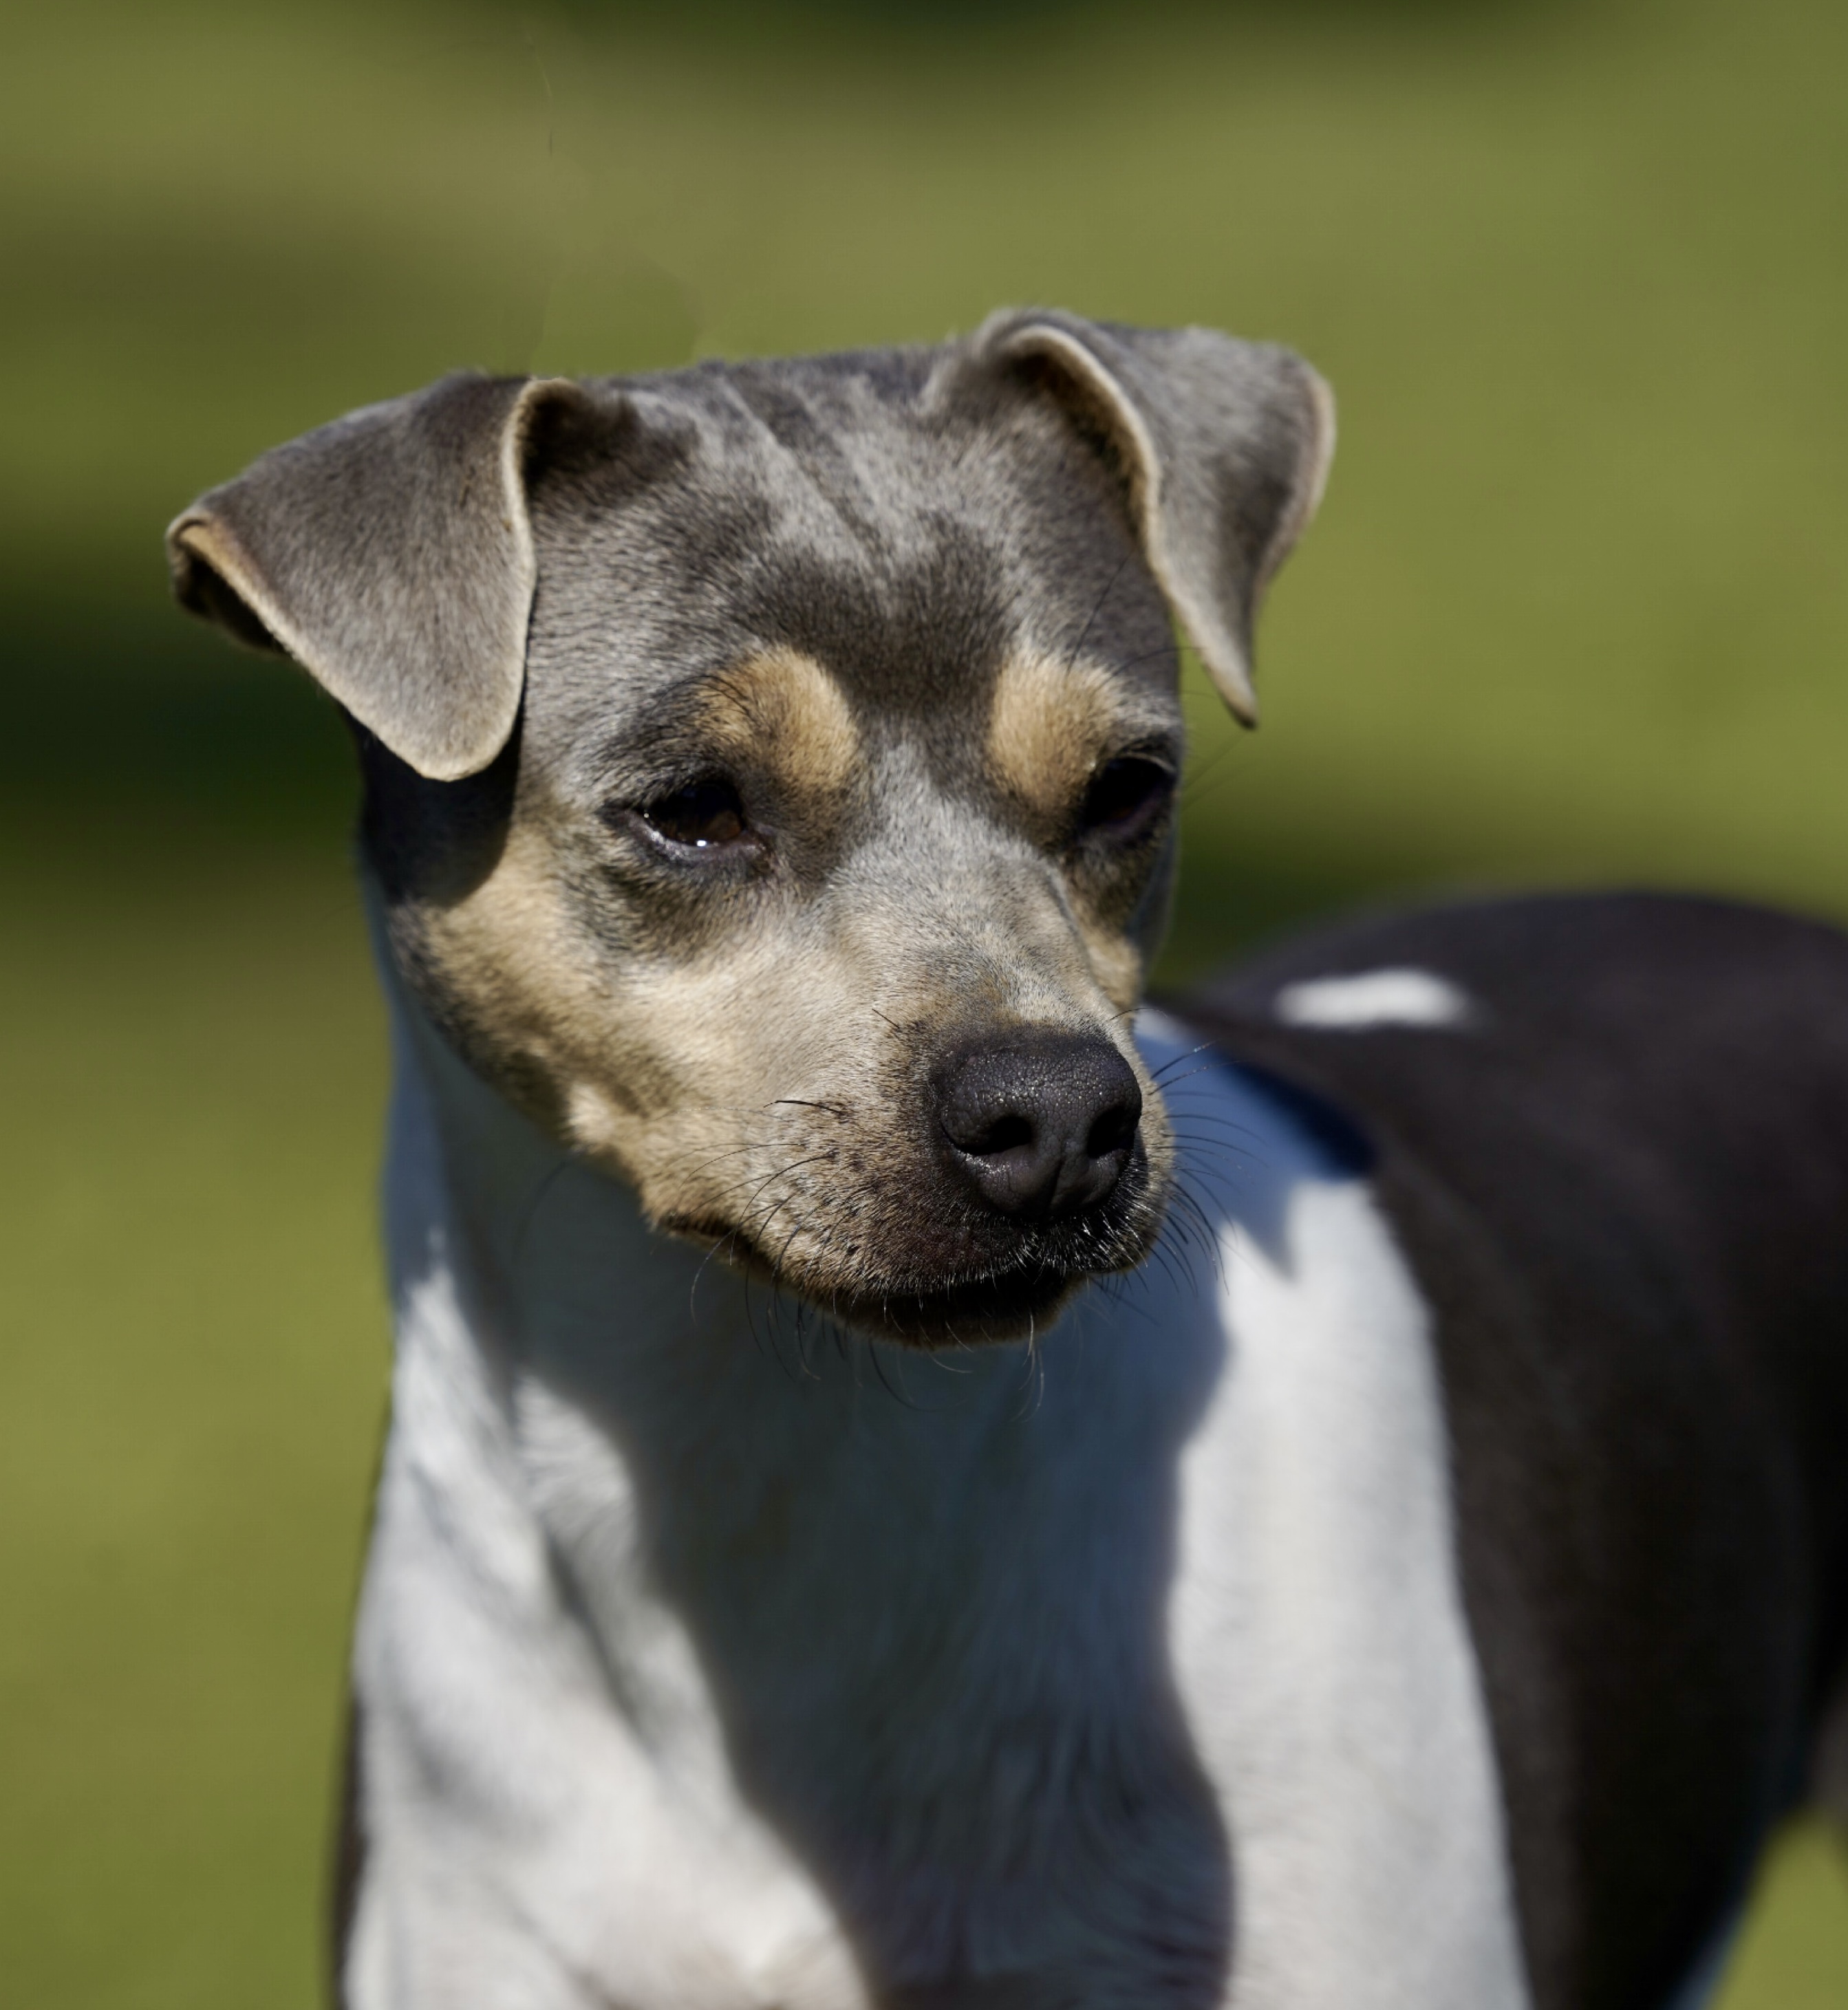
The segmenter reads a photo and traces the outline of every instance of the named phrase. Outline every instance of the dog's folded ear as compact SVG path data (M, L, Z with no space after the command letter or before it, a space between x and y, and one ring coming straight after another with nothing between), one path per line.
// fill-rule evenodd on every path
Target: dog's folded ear
M519 711L536 567L527 498L528 467L543 433L592 410L591 395L568 380L508 380L457 375L423 392L356 412L265 455L240 477L204 495L169 527L167 545L177 598L247 643L292 656L391 751L426 778L451 781L485 768L507 742Z
M1089 321L1063 313L1025 310L992 316L972 339L977 367L1008 373L1034 393L1052 398L1098 445L1119 473L1148 566L1222 697L1242 720L1256 723L1251 634L1261 593L1316 510L1334 446L1333 397L1321 377L1292 352L1196 328L1147 331Z

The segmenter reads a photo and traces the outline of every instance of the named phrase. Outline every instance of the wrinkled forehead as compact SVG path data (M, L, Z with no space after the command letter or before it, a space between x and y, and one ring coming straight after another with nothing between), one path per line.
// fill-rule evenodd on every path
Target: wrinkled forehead
M575 751L704 704L745 676L784 689L821 673L866 746L900 735L937 763L964 762L975 737L991 740L997 716L1066 702L1153 725L1172 716L1175 662L1167 609L1139 555L1122 502L1098 458L1052 414L1017 400L993 406L934 397L925 353L705 369L624 385L631 415L621 426L544 473L532 499L539 577L528 641L528 753L572 763Z

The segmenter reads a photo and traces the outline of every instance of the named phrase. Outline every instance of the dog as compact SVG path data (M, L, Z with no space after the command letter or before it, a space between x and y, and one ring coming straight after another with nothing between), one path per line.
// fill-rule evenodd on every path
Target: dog
M1723 904L1639 895L1491 900L1352 924L1285 948L1163 1011L1142 996L1174 869L1178 627L1235 714L1252 717L1251 630L1263 589L1316 508L1334 438L1329 393L1295 356L1205 331L1149 332L1026 311L943 345L583 382L457 376L286 445L183 513L169 534L179 601L307 670L352 721L364 781L360 854L396 1055L385 1202L396 1345L390 1424L357 1621L336 1977L349 2010L1667 2010L1709 1985L1768 1829L1807 1795L1848 1796L1848 941L1820 925Z

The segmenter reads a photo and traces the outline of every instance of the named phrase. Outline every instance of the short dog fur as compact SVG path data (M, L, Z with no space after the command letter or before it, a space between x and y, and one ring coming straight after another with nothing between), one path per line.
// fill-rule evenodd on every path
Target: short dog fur
M1173 872L1178 624L1235 712L1251 717L1250 630L1263 588L1315 508L1333 442L1328 393L1297 358L1201 330L1152 333L1029 311L943 346L581 383L460 377L313 432L199 501L169 534L181 601L308 669L354 721L366 783L361 851L398 1055L386 1196L398 1342L393 1417L360 1618L339 1986L351 2010L849 2010L849 2006L1648 2008L1697 2000L1768 1827L1819 1775L1848 1639L1848 943L1811 925L1705 904L1636 898L1489 904L1338 932L1251 968L1167 1018L1139 1009Z

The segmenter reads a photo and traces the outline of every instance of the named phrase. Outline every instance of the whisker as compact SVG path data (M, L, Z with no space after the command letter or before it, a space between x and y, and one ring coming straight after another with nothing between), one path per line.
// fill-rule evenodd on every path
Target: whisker
M1150 1078L1158 1085L1164 1083L1171 1071L1189 1060L1210 1050L1215 1043L1207 1040L1182 1053L1175 1056L1152 1073ZM1190 1075L1200 1071L1190 1071Z
M879 1379L887 1395L907 1409L915 1408L908 1394L901 1390L895 1390L887 1377L883 1364L883 1356L889 1350L876 1341L869 1343L867 1351ZM889 1315L889 1305L882 1304L882 1312Z
M1120 669L1132 669L1146 662L1168 657L1178 657L1192 653L1191 648L1171 642L1124 659L1112 658L1113 666Z
M533 1193L514 1238L514 1261L516 1269L524 1261L527 1239L535 1222L538 1210L556 1181L579 1162L572 1157L563 1158L543 1176Z
M1064 669L1068 672L1074 667L1078 656L1098 616L1133 555L1132 551L1126 550L1110 575L1066 657Z
M1182 807L1189 807L1197 801L1207 781L1225 779L1217 772L1227 762L1243 752L1244 743L1242 739L1232 738L1221 741L1209 755L1192 764L1179 794Z

